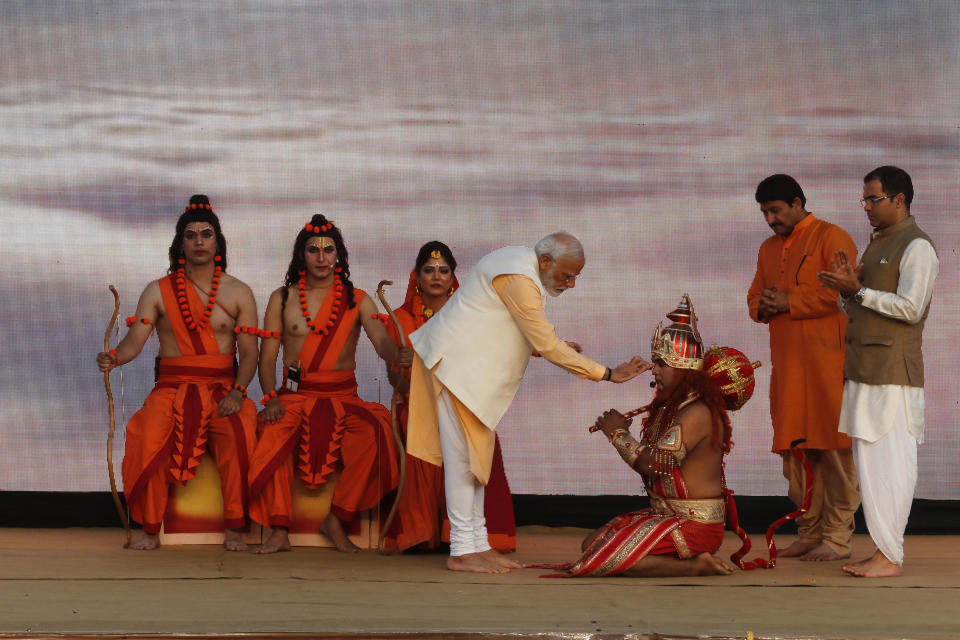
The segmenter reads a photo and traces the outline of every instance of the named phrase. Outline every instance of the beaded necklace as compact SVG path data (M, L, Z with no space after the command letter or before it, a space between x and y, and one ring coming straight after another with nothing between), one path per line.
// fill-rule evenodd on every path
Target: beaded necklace
M195 322L190 309L186 289L186 275L183 265L176 272L177 299L180 307L181 315L187 327L192 331L204 328L208 325L210 316L215 305L217 293L222 273L222 269L218 263L215 269L207 304L200 319ZM221 256L216 256L214 260L219 261Z
M343 285L339 276L335 276L333 287L334 299L330 314L325 325L321 327L310 317L306 294L306 272L302 269L298 283L299 299L302 313L310 330L317 334L326 335L334 325L340 313L342 307L343 289Z

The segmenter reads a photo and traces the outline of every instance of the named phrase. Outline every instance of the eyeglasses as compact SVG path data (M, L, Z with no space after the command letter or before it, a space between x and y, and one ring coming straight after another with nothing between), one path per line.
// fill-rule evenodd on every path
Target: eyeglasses
M579 276L581 274L575 274L571 275L561 271L561 276L564 280L567 285L573 284Z
M872 207L879 202L885 199L891 199L896 196L886 195L881 196L867 196L859 200L860 206L866 206L867 203L870 203Z

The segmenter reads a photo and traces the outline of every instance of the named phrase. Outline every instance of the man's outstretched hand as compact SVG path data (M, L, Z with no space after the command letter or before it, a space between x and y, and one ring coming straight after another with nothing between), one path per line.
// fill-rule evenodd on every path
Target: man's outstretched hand
M639 357L635 356L628 362L623 363L612 369L610 381L616 383L622 383L630 380L641 373L652 369L653 365Z

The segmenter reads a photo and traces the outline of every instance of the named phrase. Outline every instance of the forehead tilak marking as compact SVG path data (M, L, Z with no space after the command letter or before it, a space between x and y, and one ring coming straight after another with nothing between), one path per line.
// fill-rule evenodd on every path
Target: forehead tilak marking
M314 246L322 250L329 246L335 247L335 242L331 238L324 236L314 236L307 240L306 246L309 247Z

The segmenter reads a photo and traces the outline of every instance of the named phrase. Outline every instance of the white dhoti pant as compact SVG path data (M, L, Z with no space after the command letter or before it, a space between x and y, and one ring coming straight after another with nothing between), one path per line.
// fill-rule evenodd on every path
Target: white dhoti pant
M443 389L437 402L437 413L443 460L446 506L450 527L450 556L458 556L490 550L484 512L484 487L471 471L469 450L463 427L447 390Z
M909 433L905 415L903 419L897 419L893 428L874 443L857 437L852 438L855 464L858 472L863 510L870 536L880 552L892 563L902 565L904 556L903 547L904 534L912 504L917 478L917 440Z

